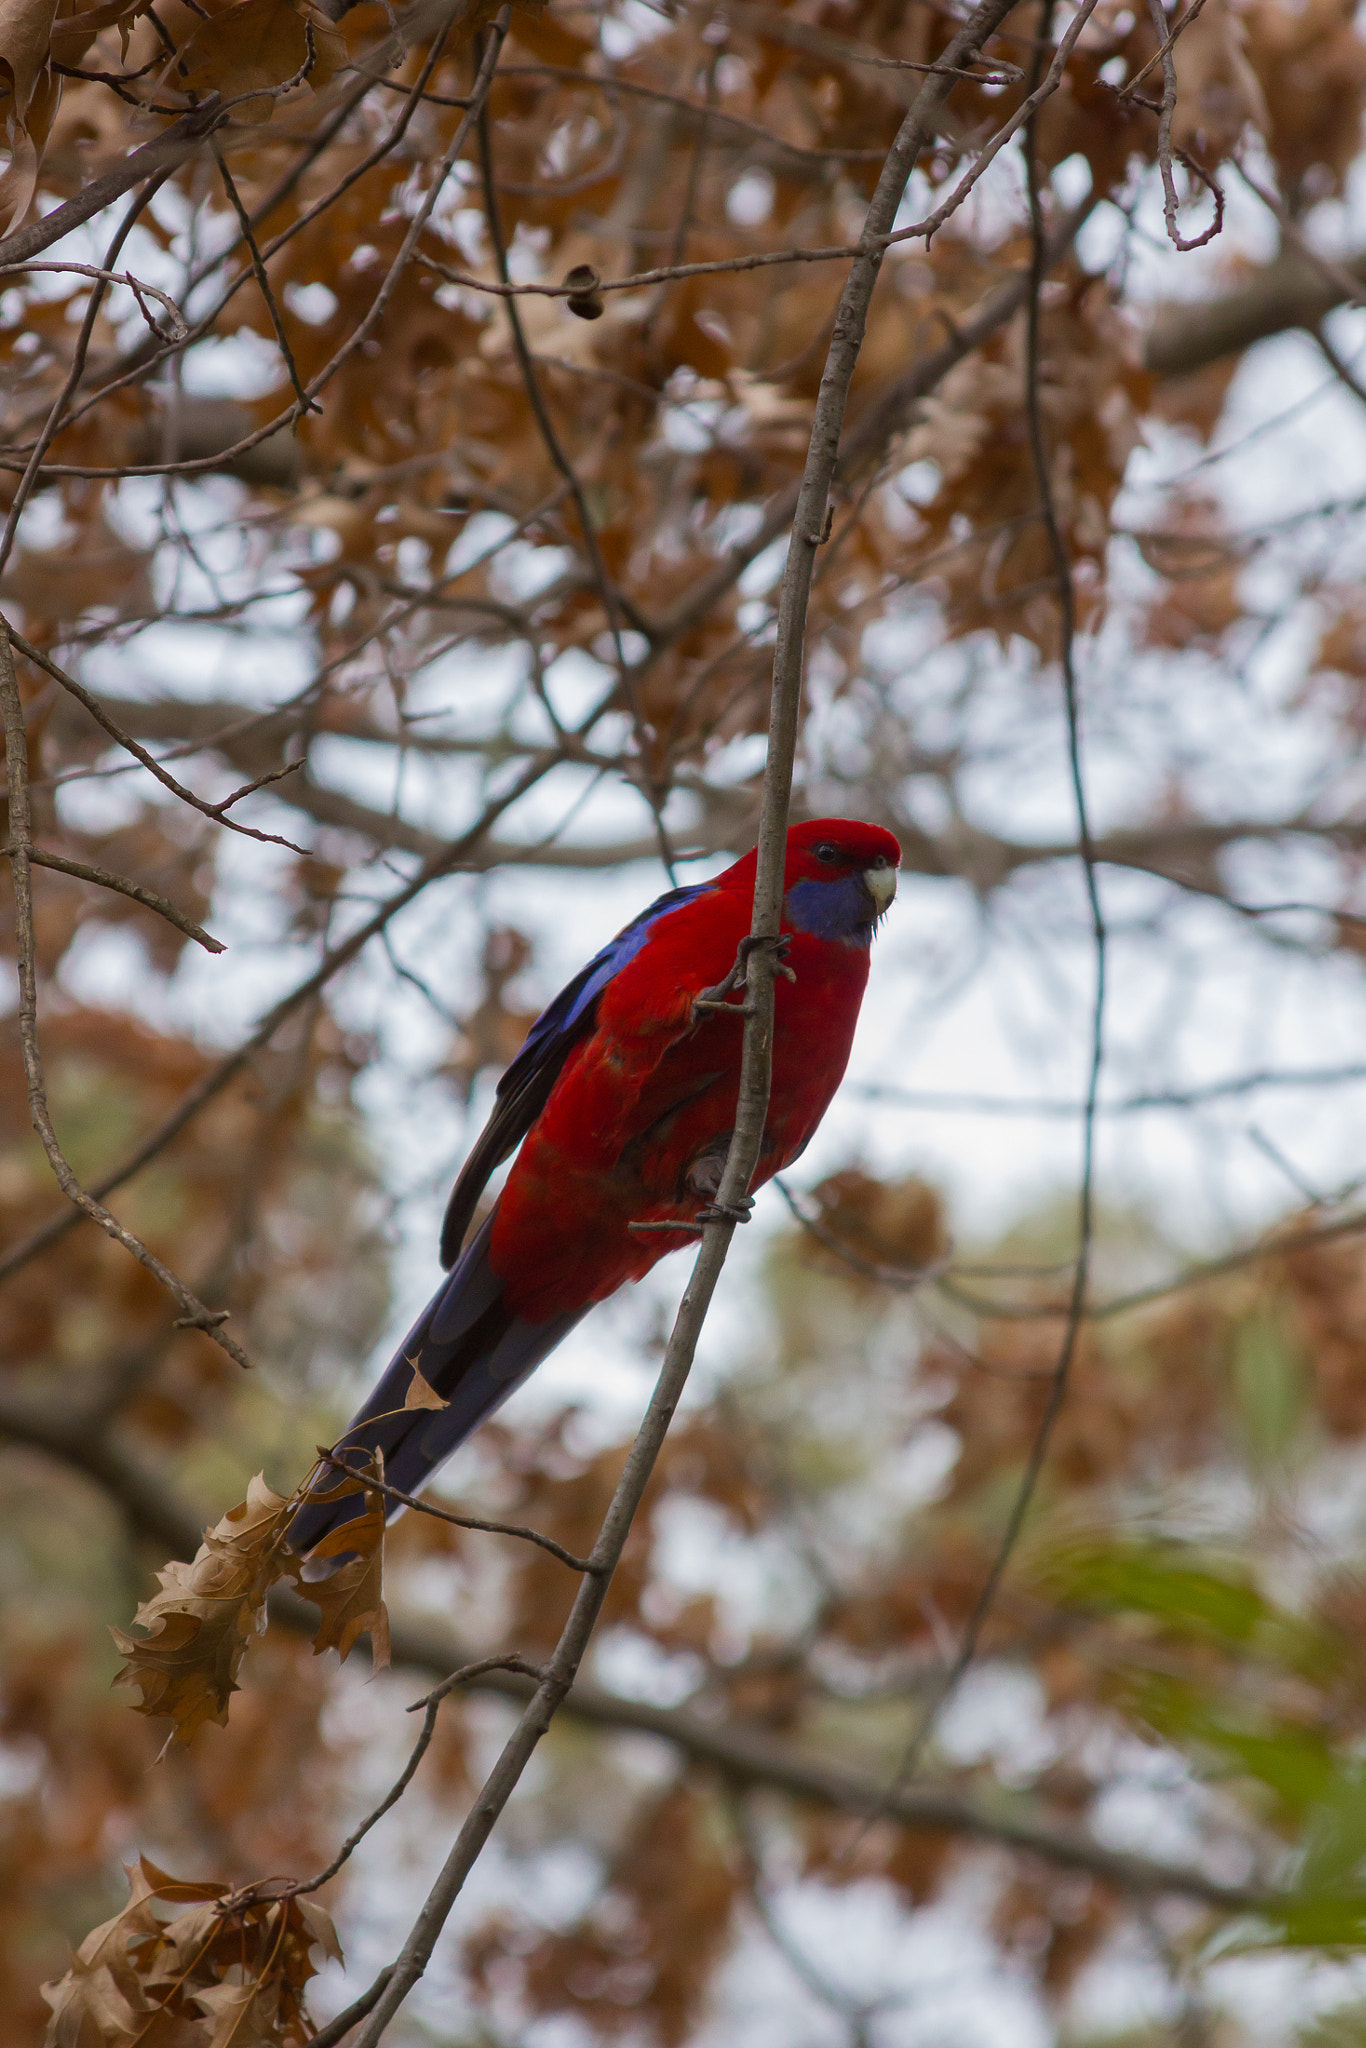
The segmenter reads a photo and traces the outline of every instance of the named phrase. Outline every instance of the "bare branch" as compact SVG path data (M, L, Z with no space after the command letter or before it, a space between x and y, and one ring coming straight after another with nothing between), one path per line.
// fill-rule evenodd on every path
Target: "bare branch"
M530 1527L463 1515L407 1493L386 1482L367 1476L366 1484L369 1489L416 1512L462 1529L510 1536L538 1546L576 1572L587 1573L597 1569L592 1560L578 1557L554 1539ZM334 1451L319 1447L318 1456L322 1463L349 1477L354 1469Z
M878 1778L738 1720L715 1718L688 1707L660 1707L618 1694L579 1676L559 1711L591 1727L652 1735L699 1764L712 1766L734 1781L772 1789L858 1818L873 1812L884 1795ZM1271 1902L1272 1895L1256 1885L1231 1885L1189 1867L1110 1848L1076 1826L1018 1805L1002 1811L958 1789L924 1785L904 1790L886 1805L885 1818L906 1828L942 1830L1039 1856L1059 1868L1081 1870L1139 1895L1186 1897L1224 1911L1254 1910ZM8 1396L0 1401L0 1436L51 1456L98 1483L138 1531L179 1557L193 1557L200 1540L201 1520L177 1504L167 1483L69 1417L57 1422ZM501 1657L482 1660L483 1668L474 1672L459 1645L430 1619L395 1619L391 1635L394 1663L429 1672L443 1682L452 1673L477 1689L525 1702L537 1679L508 1670ZM316 1610L298 1595L277 1594L269 1601L272 1621L310 1638L316 1629ZM366 2009L360 2002L350 2010L358 2016Z
M1159 378L1188 375L1223 356L1240 352L1259 341L1296 327L1315 328L1334 308L1353 298L1366 282L1366 255L1349 256L1334 263L1330 275L1300 250L1290 248L1213 300L1187 302L1158 309L1143 350L1146 367Z
M213 92L160 135L135 150L124 162L82 188L75 196L28 226L0 240L0 265L19 264L40 253L144 181L163 179L195 153L227 115L219 95Z
M29 863L66 874L123 895L153 911L212 954L222 954L226 949L223 943L215 939L193 920L156 892L144 885L95 864L80 862L31 846L26 850ZM7 857L12 857L14 848L7 846L0 850Z
M476 1799L400 1955L391 1978L358 2037L357 2048L375 2048L426 1966L455 1900L536 1746L575 1680L635 1515L691 1367L695 1347L760 1155L769 1101L772 1050L774 969L781 913L787 823L801 699L806 612L815 553L823 538L825 507L837 460L845 405L891 223L914 164L954 80L948 75L928 80L908 113L879 178L838 311L816 408L783 585L774 668L746 988L752 1014L746 1017L735 1123L718 1191L664 1356L654 1394L626 1461L591 1555L597 1571L582 1580L567 1623L535 1692ZM1013 5L1013 0L985 0L943 55L946 73L972 58Z
M38 1036L36 970L31 888L31 838L27 778L27 739L6 621L0 616L0 708L4 717L11 841L9 855L13 880L20 997L19 1024L31 1119L44 1148L55 1179L76 1213L93 1220L150 1272L181 1308L183 1326L198 1328L244 1369L252 1362L240 1346L219 1327L226 1312L211 1310L130 1230L82 1186L61 1149L49 1114Z

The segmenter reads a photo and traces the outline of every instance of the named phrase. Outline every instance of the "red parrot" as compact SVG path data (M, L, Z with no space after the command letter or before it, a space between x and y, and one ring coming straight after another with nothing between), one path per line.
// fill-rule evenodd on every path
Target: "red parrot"
M633 1232L631 1223L696 1222L717 1193L735 1118L742 1046L740 1020L693 1005L728 976L751 922L757 855L751 851L714 879L662 895L619 933L547 1007L499 1082L494 1111L456 1181L444 1220L441 1251L447 1276L339 1444L383 1451L388 1482L410 1494L519 1386L592 1306L696 1238L695 1230ZM891 832L862 822L822 818L788 831L781 929L788 942L776 988L771 1095L755 1188L797 1159L814 1134L845 1070L865 986L873 931L894 896L901 849ZM290 1529L293 1548L304 1552L361 1508L354 1495L336 1503L306 1502ZM503 1192L468 1244L463 1243L488 1178L521 1143ZM446 1407L404 1408L415 1366Z

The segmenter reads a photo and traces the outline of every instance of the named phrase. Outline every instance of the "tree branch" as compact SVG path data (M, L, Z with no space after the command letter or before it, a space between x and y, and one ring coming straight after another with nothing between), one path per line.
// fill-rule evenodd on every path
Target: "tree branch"
M375 2048L425 1969L451 1909L542 1735L574 1682L689 1372L697 1343L761 1151L769 1097L773 1035L773 987L784 875L786 831L799 721L807 602L816 549L822 544L825 508L836 462L845 406L885 245L912 168L955 81L946 75L928 78L905 119L880 175L837 312L816 408L780 600L746 985L748 998L735 1124L717 1195L703 1230L702 1244L671 1333L651 1402L628 1455L591 1555L597 1570L582 1580L554 1654L469 1813L395 1964L394 1972L358 2037L356 2048ZM945 71L971 60L1014 5L1014 0L984 0L943 53Z
M1214 299L1170 305L1156 312L1145 344L1144 365L1159 379L1187 375L1226 355L1241 352L1257 342L1293 328L1313 329L1335 308L1348 300L1348 279L1366 285L1366 254L1342 259L1333 267L1345 276L1331 275L1306 255L1287 248L1269 264L1249 274L1229 291Z
M1044 1816L1025 1802L1001 1811L963 1792L933 1785L910 1788L889 1801L877 1779L744 1722L712 1718L692 1707L661 1707L628 1698L579 1676L564 1699L561 1712L595 1729L654 1735L691 1760L742 1781L861 1818L881 1806L886 1818L908 1829L940 1830L1036 1856L1061 1868L1086 1872L1132 1894L1182 1896L1226 1912L1248 1911L1267 1903L1270 1895L1258 1886L1227 1884L1186 1866L1111 1848L1073 1825ZM200 1544L201 1522L175 1499L166 1482L125 1451L87 1428L81 1417L57 1419L8 1395L0 1400L0 1438L43 1452L96 1482L123 1512L134 1531L180 1558L191 1558ZM468 1649L431 1621L394 1619L391 1650L395 1662L441 1679L469 1664ZM316 1630L316 1610L296 1594L271 1595L271 1621L310 1637ZM487 1669L469 1679L471 1686L524 1703L535 1683L504 1669Z

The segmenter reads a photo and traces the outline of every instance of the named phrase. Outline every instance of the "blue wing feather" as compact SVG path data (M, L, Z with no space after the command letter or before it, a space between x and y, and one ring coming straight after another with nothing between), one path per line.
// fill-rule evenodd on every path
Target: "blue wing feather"
M523 1045L498 1082L494 1111L461 1170L450 1197L441 1234L441 1263L448 1268L454 1264L488 1178L521 1141L544 1106L572 1048L593 1029L600 996L617 973L639 953L659 919L707 892L714 884L707 882L675 889L658 898L627 925L561 990L536 1020Z
M471 1242L403 1342L378 1384L334 1448L344 1462L351 1451L383 1451L385 1477L401 1491L415 1494L441 1462L514 1392L588 1310L561 1314L534 1325L503 1307L500 1284L488 1266L489 1218ZM359 1494L338 1501L306 1497L290 1525L290 1543L301 1555L362 1510ZM430 1387L447 1403L443 1409L405 1407L415 1364ZM327 1493L336 1483L330 1471L320 1479L314 1493Z

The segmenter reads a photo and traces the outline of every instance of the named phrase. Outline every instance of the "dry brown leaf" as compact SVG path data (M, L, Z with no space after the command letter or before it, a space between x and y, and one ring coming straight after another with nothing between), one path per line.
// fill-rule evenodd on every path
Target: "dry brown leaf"
M271 1897L265 1888L235 1894L229 1885L176 1880L144 1857L128 1870L131 1897L121 1912L86 1936L63 1979L42 1988L52 2012L45 2048L50 2048L259 2048L296 2048L314 2032L303 2005L303 1989L316 1971L311 1952L315 1947L339 1961L342 1953L331 1918L317 1902ZM153 1908L181 1904L188 1909L162 1919Z
M308 60L310 28L313 59L307 81L314 89L328 82L346 56L339 31L314 8L296 6L293 0L238 0L236 4L202 26L192 35L173 74L178 87L199 92L218 90L226 99L240 100L242 95L260 93L241 104L241 119L267 121L277 104L269 91L296 77Z
M329 1578L299 1582L304 1597L319 1608L322 1618L312 1642L315 1652L335 1646L344 1660L362 1633L370 1633L373 1663L377 1669L387 1668L390 1656L388 1612L383 1598L383 1547L386 1512L386 1498L373 1486L366 1483L367 1474L383 1479L382 1457L376 1454L369 1468L315 1497L328 1502L357 1494L365 1496L362 1512L326 1537L309 1552L310 1563L342 1556L345 1560Z
M0 80L13 99L13 112L20 121L24 119L47 61L56 9L56 0L0 0Z
M125 50L132 25L147 11L149 0L103 0L103 4L78 12L68 13L53 24L50 47L52 59L68 65L79 65L93 41L102 29L118 23Z
M1246 53L1248 33L1243 15L1227 0L1212 0L1173 45L1178 92L1172 127L1173 145L1194 153L1207 163L1218 162L1236 146L1247 124L1265 134L1268 122L1266 103L1258 77Z
M61 82L47 67L56 0L0 0L0 113L9 160L0 177L0 234L6 234L22 218L33 196L43 149L61 96Z
M412 1377L404 1402L404 1409L445 1410L449 1405L449 1401L439 1395L424 1377L416 1361L411 1361Z
M293 1506L291 1499L275 1494L259 1474L250 1483L247 1498L208 1531L192 1563L173 1560L158 1573L162 1590L138 1607L133 1623L149 1632L140 1638L114 1628L114 1640L128 1661L115 1682L140 1686L137 1712L171 1716L173 1741L186 1742L205 1720L224 1724L247 1641L264 1626L265 1600L270 1587L283 1577L297 1577L297 1564L284 1541Z

